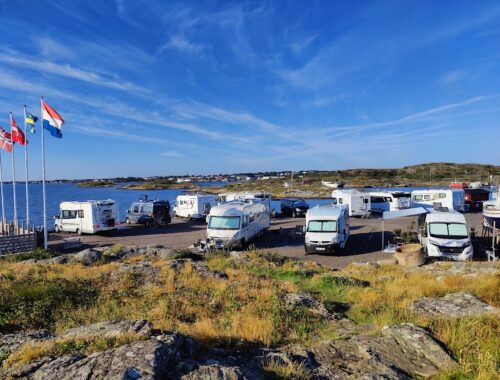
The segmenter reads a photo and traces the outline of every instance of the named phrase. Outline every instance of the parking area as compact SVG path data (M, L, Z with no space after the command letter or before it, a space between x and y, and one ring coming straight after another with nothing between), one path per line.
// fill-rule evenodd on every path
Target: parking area
M329 267L336 268L344 267L352 262L363 262L374 261L389 258L391 253L382 252L382 219L373 217L367 219L351 218L351 236L343 253L339 255L305 255L303 244L303 237L297 236L296 232L304 223L304 218L277 218L272 221L271 228L258 240L254 242L256 248L278 253L284 256L315 261ZM206 226L205 222L200 222L174 219L173 223L164 228L152 229L142 226L123 226L119 230L100 235L88 235L80 237L82 244L87 247L92 246L110 246L116 244L127 246L163 245L175 249L186 249L196 241L205 237ZM412 221L416 221L415 216L384 221L384 231L389 232L398 229L405 230ZM49 247L58 250L63 249L63 239L76 236L74 234L60 233L51 233L49 239ZM479 236L481 232L482 213L470 213L465 215L469 228L474 228ZM475 246L488 246L488 239L475 239ZM476 258L482 259L479 253ZM478 253L481 249L475 249Z

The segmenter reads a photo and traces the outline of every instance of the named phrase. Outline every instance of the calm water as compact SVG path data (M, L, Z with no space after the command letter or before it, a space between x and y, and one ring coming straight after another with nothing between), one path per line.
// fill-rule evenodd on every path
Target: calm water
M124 190L117 187L105 188L80 188L73 184L46 184L47 198L47 215L49 228L52 227L53 216L57 214L59 210L59 204L63 201L75 201L113 199L118 203L120 212L120 220L124 220L126 210L132 202L137 201L141 195L147 195L151 199L157 199L168 200L173 205L177 196L183 193L183 190L178 189L172 190ZM30 221L36 225L43 225L42 195L42 184L29 184L30 210ZM17 183L16 188L18 221L26 221L25 183ZM13 220L13 211L12 184L8 183L3 186L4 192L5 208L5 212L7 220ZM320 204L329 204L331 201L327 199L311 199L307 201L311 207ZM272 200L271 205L277 212L280 212L280 202ZM223 185L226 183L201 183L199 184L206 187ZM404 190L409 191L414 189L397 188L397 190Z

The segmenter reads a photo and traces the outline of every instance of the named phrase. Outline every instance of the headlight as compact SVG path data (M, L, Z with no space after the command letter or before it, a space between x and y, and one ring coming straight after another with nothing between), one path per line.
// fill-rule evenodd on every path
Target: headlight
M472 244L470 240L469 240L465 242L462 247L465 248L471 246L471 244Z
M336 238L332 238L331 241L332 244L336 244L337 242Z
M429 243L433 245L438 246L440 245L439 242L435 241L431 239L429 239Z
M302 211L300 208L296 208L297 213L298 212L302 212Z

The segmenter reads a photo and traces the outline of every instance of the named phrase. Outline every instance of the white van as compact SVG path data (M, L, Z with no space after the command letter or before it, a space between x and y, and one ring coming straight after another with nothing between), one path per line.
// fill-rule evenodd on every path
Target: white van
M233 201L212 207L207 218L208 225L206 234L207 240L216 241L215 247L220 248L243 248L254 238L270 227L270 212L269 207L265 199L261 200L253 200L249 203L240 201Z
M411 206L411 193L403 191L376 191L370 192L371 202L371 212L395 211L410 208Z
M209 213L211 208L217 204L215 195L203 194L185 194L177 196L176 201L174 208L174 216L186 218L191 219L204 219Z
M237 200L247 202L247 203L256 200L260 201L265 200L270 210L271 208L271 194L264 192L237 192L233 193L223 193L217 195L217 201L219 204L233 201Z
M118 206L114 200L90 200L88 201L76 201L62 202L60 205L60 211L55 217L54 228L56 232L74 232L80 235L84 233L89 234L94 234L98 232L115 229L119 222L118 217Z
M455 260L465 261L472 258L473 254L473 249L464 215L456 211L435 211L430 213L425 216L425 223L421 228L419 234L419 239L425 251L429 257L443 257Z
M341 206L343 205L347 205L349 210L349 216L367 216L370 214L371 206L371 198L369 193L359 191L355 189L344 189L340 190L336 190L332 191L333 204Z
M349 236L349 209L347 205L340 206L326 205L318 205L308 210L306 214L305 239L304 245L306 254L315 253L338 253L340 249L344 249Z
M435 208L445 207L451 210L453 209L459 212L465 212L465 194L463 189L428 189L426 190L415 190L411 192L412 207L422 207L429 206Z

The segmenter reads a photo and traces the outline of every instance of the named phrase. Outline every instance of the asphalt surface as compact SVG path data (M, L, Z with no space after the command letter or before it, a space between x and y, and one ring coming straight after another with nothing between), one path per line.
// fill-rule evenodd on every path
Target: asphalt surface
M277 218L272 221L271 228L260 238L254 242L255 248L271 251L284 256L315 261L329 267L336 268L344 267L353 262L364 262L380 260L391 257L392 253L382 252L382 222L380 218L373 217L368 219L351 218L350 238L344 251L340 254L331 255L305 254L303 237L296 235L295 231L300 230L304 223L304 218ZM127 246L163 245L175 249L185 249L200 239L205 239L206 223L202 222L174 219L173 223L163 228L153 229L142 226L124 226L118 230L96 235L87 235L79 237L84 247L120 245ZM384 221L384 228L387 238L387 232L397 229L405 230L415 217L408 217ZM58 250L64 250L63 239L77 236L69 233L51 233L49 239L49 247ZM481 232L482 213L470 213L465 215L470 230L471 226L476 229L478 236ZM482 259L479 246L486 247L490 242L485 239L476 239L475 244L478 248L475 253L476 259Z

